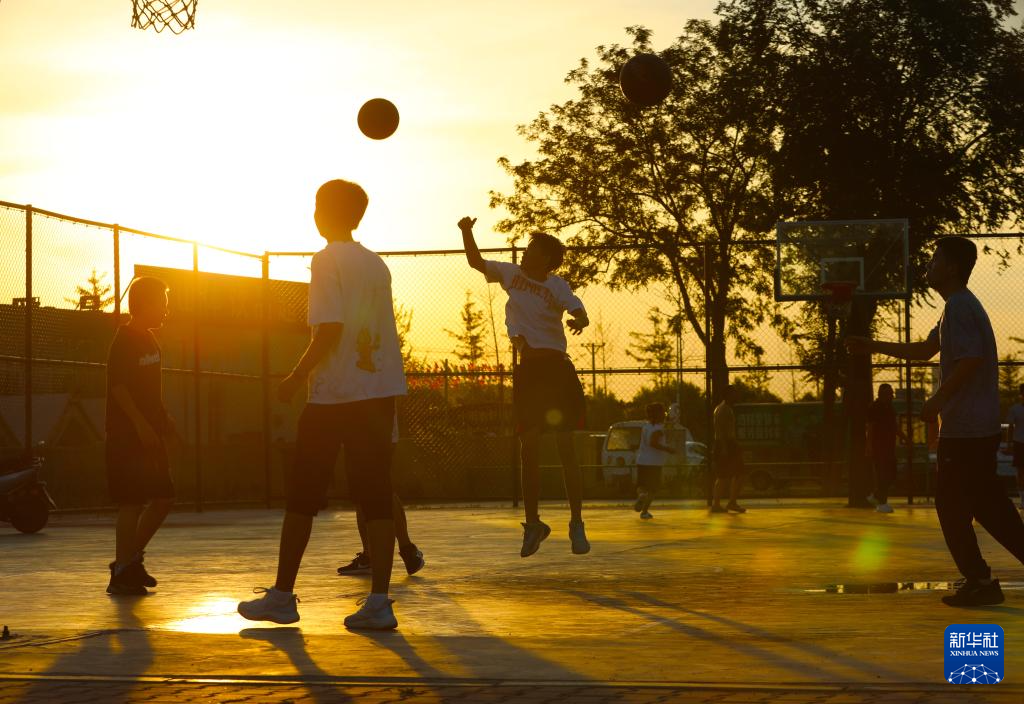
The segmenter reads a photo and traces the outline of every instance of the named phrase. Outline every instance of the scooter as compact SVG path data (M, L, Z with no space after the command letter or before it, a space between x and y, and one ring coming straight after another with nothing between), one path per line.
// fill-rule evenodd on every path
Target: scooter
M45 482L38 477L43 465L42 457L34 456L28 459L22 456L13 459L0 461L0 521L10 522L14 528L23 533L36 533L46 526L51 508L55 509L56 505L47 490Z

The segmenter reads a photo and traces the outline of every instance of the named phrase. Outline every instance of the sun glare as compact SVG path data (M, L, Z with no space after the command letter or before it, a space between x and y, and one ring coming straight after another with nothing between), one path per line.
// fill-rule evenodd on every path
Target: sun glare
M158 628L165 630L188 633L211 634L235 634L245 627L247 623L237 612L237 600L219 596L208 596L189 609L189 615L181 619L161 624Z

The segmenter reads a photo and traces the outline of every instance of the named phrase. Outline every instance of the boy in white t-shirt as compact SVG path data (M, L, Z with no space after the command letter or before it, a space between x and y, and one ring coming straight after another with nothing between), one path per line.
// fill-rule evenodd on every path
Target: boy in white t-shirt
M1024 383L1018 389L1019 394L1018 402L1011 406L1007 415L1006 421L1009 426L1009 440L1012 445L1012 461L1016 471L1018 491L1020 499L1020 508L1024 510Z
M540 472L540 435L546 431L554 431L571 512L569 534L573 554L586 554L590 549L582 518L582 475L575 456L572 431L584 427L584 393L578 375L566 352L566 337L561 323L566 311L572 318L566 324L576 336L590 323L583 305L564 280L552 273L563 261L566 247L554 237L543 233L533 234L520 264L484 260L476 244L472 229L476 219L465 217L458 222L470 266L484 274L488 282L499 283L509 296L505 311L507 331L520 356L513 378L513 404L521 448L523 494L526 518L521 557L533 555L552 530L539 518Z
M664 404L652 403L646 407L647 420L641 428L641 437L635 461L637 470L637 497L634 508L643 520L653 518L649 511L655 493L660 486L661 470L669 454L676 454L676 451L665 443L664 423L666 415Z
M315 223L328 245L312 258L308 321L313 331L312 340L293 371L279 384L278 399L288 403L302 384L308 384L308 398L298 423L294 464L286 475L286 513L282 527L276 583L272 588L254 590L264 596L238 604L238 612L247 619L291 623L299 620L293 586L310 535L313 518L326 503L327 493L340 447L344 444L346 469L353 496L365 517L372 562L372 591L359 610L343 621L349 629L393 629L397 624L388 594L396 535L392 512L391 443L396 397L407 392L393 307L390 272L381 258L352 239L352 233L359 225L369 200L361 186L337 179L321 186L316 195Z

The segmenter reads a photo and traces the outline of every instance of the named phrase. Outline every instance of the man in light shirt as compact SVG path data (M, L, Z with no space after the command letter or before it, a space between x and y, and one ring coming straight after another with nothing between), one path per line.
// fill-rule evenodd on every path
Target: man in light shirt
M972 521L976 520L1015 557L1024 563L1024 523L1008 498L997 475L997 455L1001 438L997 348L992 326L982 304L967 286L977 258L977 246L967 238L950 236L938 239L927 273L927 283L945 301L942 316L926 340L913 343L880 342L857 336L847 337L846 345L851 354L880 354L923 361L940 354L941 385L922 407L922 418L928 423L940 418L936 499L936 510L947 546L964 579L955 594L942 597L945 604L960 607L998 604L1005 600L1001 588L981 554Z

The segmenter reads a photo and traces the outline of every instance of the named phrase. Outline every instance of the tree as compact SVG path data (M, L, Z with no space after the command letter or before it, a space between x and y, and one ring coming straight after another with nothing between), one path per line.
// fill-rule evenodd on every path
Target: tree
M734 382L735 386L740 387L754 399L755 397L758 402L768 399L782 401L768 389L772 374L763 367L764 362L763 355L756 355L753 360L753 369L745 373Z
M588 246L569 253L566 277L576 284L600 279L614 288L636 289L652 283L668 283L678 290L684 318L706 349L715 390L727 382L726 338L743 347L760 349L750 334L772 311L761 303L770 290L771 250L738 244L745 234L765 234L777 218L770 166L774 145L776 111L772 110L779 61L772 49L772 28L691 20L682 35L661 55L673 69L676 87L659 107L643 110L628 104L621 95L617 80L619 68L635 52L651 52L650 32L642 27L628 28L633 46L600 46L595 64L584 58L565 80L578 89L577 98L551 108L518 131L537 150L537 157L515 164L505 157L499 162L514 179L511 194L492 193L491 204L510 213L497 227L513 240L537 229L569 233L569 244Z
M458 331L444 330L447 334L459 343L455 351L457 358L475 366L482 359L484 352L483 342L485 333L485 325L484 314L478 310L476 304L473 300L471 291L466 290L466 301L460 313L462 328Z
M493 287L489 285L484 288L487 302L487 309L488 323L491 333L495 367L501 370L502 366L499 343L499 338L494 311L494 294Z
M922 271L934 237L945 232L976 232L1021 225L1024 204L1024 31L1007 27L1014 10L1012 0L1000 0L724 0L716 11L725 21L757 31L764 26L775 27L779 53L786 57L775 89L779 147L771 164L777 193L785 198L779 209L790 219L909 218L911 271ZM851 479L864 480L863 428L871 392L870 359L852 356L846 363L845 405L851 425ZM872 301L856 300L850 318L850 333L868 334L878 308ZM915 287L919 292L925 283L916 279Z
M417 366L413 359L413 350L409 338L409 334L411 329L413 314L413 308L406 309L403 304L399 304L395 311L395 320L403 363L403 367L408 370Z
M76 286L76 298L65 297L65 301L72 304L77 308L84 310L104 310L114 302L115 298L111 295L112 287L103 281L106 276L105 272L98 275L94 267L84 286L80 284Z
M652 308L648 314L648 320L651 324L652 332L646 333L631 331L629 335L631 339L626 351L627 355L638 362L643 368L654 370L655 382L656 387L670 387L672 380L672 374L669 370L674 366L675 356L675 347L674 334L657 308Z
M1021 374L1019 364L1019 357L1015 354L1006 354L1001 358L1002 363L999 368L999 383L1002 406L1004 411L1016 402L1020 395L1019 389L1021 382Z

